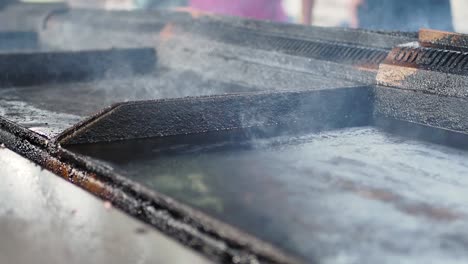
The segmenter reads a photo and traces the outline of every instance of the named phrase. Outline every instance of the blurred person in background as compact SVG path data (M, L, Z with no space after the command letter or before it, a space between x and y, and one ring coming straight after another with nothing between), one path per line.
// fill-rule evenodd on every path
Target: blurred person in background
M248 18L262 20L268 20L280 22L288 22L288 18L283 8L283 0L134 0L137 7L145 9L161 9L179 7L188 7L193 9L210 13ZM304 24L310 25L312 21L312 13L315 0L295 0L298 1L302 1L302 17L301 22Z
M235 16L263 20L268 20L280 22L287 22L288 20L282 4L283 0L239 0L235 1L231 0L189 0L190 7L199 10L219 14ZM312 11L314 3L314 0L302 0L302 23L306 24L310 24L312 19Z
M287 21L286 13L284 12L281 0L239 0L235 1L229 0L189 0L189 6L194 9L208 12L218 14L242 17L263 20L269 20L283 22Z
M351 26L355 28L362 28L380 30L389 30L416 31L422 28L428 28L449 31L454 31L453 26L450 0L351 0L351 5L352 15Z
M314 9L315 0L302 0L302 13L301 22L305 25L309 25L312 23L313 7Z

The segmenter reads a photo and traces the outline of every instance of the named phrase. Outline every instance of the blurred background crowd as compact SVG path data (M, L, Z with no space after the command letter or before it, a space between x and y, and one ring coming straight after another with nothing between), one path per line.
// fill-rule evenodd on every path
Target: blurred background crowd
M122 9L144 9L189 8L207 12L258 19L271 20L283 22L311 24L325 26L335 26L356 27L372 29L414 31L420 28L430 28L451 31L468 32L468 0L462 0L67 0L72 6L91 8ZM55 1L53 0L28 0L32 1Z

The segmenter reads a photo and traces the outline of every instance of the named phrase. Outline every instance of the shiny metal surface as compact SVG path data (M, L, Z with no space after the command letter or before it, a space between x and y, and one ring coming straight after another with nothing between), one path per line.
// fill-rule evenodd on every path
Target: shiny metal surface
M416 34L309 28L231 19L206 17L162 18L157 15L128 12L123 21L121 13L86 11L54 12L42 20L42 10L35 19L29 19L33 29L41 24L39 50L74 50L149 46L156 49L159 58L153 72L129 78L105 74L93 81L77 78L28 83L29 87L17 87L18 83L5 82L0 88L0 138L13 150L100 197L111 200L116 206L209 258L222 263L296 263L288 252L314 263L464 263L467 258L467 214L465 188L468 169L466 152L386 135L372 128L345 130L328 134L261 142L261 146L233 151L206 149L204 145L181 156L164 153L147 146L146 158L130 139L139 141L164 134L152 131L155 120L161 131L168 128L160 120L179 121L177 129L185 134L184 125L192 123L206 133L205 120L213 121L205 111L186 111L185 120L169 107L132 108L131 115L118 119L126 131L113 123L91 122L100 125L94 135L105 135L98 140L74 141L83 143L125 140L134 150L123 154L140 157L134 161L107 163L75 155L60 139L61 132L111 104L131 101L264 90L329 89L376 84L375 75L386 73L380 64L390 50L398 44L416 40ZM138 223L110 208L110 204L95 199L23 161L14 162L8 154L0 164L0 172L9 174L0 190L0 237L0 263L120 262L125 263L196 263L188 252L148 228L140 228ZM347 126L332 116L350 102L366 109L368 125L379 118L403 120L466 133L463 102L466 98L461 77L449 78L455 65L466 66L468 56L446 56L444 51L438 51L424 78L417 78L416 86L408 88L398 86L415 77L412 71L392 71L386 87L372 87L374 97L362 104L349 97L334 103L334 110L313 113ZM233 129L272 120L254 110L250 114L215 120L221 125L208 127L213 133L220 128ZM405 47L397 60L419 61ZM167 112L159 117L142 113L155 113L162 108ZM322 121L303 114L309 124ZM459 143L464 137L457 135L447 141ZM321 108L317 102L307 102L307 106ZM300 115L288 110L292 121ZM284 104L273 105L284 111ZM33 69L27 75L40 73ZM11 12L16 17L24 12Z
M156 147L148 158L128 162L120 161L112 166L122 169L132 179L158 191L178 199L288 251L304 257L310 263L466 263L468 256L466 249L468 244L467 206L468 166L466 151L389 134L372 127L361 127L331 131L294 138L288 137L254 140L250 146L238 149L228 149L222 144L189 147L183 144L175 146L172 154L160 153Z
M189 263L204 264L210 262L197 254L183 247L152 228L126 215L105 202L98 199L5 148L0 146L0 174L3 180L0 189L0 263L137 263Z

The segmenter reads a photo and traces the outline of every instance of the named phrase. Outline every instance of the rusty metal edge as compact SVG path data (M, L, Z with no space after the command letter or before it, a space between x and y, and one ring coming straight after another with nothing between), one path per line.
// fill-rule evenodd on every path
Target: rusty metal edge
M187 206L164 195L150 190L116 173L112 169L96 163L85 157L73 153L63 148L58 144L29 130L0 117L0 141L8 148L81 188L102 199L109 201L115 206L136 218L153 226L165 234L216 262L225 263L303 263L303 261L280 250L269 244Z
M437 30L423 28L419 30L419 40L420 44L424 47L437 48L454 50L458 51L467 52L468 50L468 35L460 33Z

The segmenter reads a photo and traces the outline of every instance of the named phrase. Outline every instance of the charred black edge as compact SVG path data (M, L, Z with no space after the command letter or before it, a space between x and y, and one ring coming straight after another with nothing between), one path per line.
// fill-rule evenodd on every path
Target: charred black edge
M149 101L134 101L130 102L126 102L116 103L109 106L97 112L91 116L87 118L67 129L53 139L60 144L66 145L67 141L74 136L74 134L80 130L84 129L89 126L90 126L95 122L104 117L110 113L114 110L123 105L130 104L146 103ZM187 97L185 98L176 98L162 99L152 100L152 102L165 101L172 101L185 100L188 98L217 98L217 97L221 98L226 95L212 95L210 96ZM237 95L236 93L231 95Z
M243 116L245 109L235 105L235 115L231 116L223 114L213 114L209 116L215 120L208 119L207 127L203 129L212 129L209 131L195 129L191 126L178 131L160 133L156 130L150 137L146 134L145 130L136 132L144 133L137 137L132 137L126 136L122 138L113 138L110 134L106 136L111 138L94 142L88 139L82 142L80 140L80 136L88 130L106 122L106 118L114 113L121 108L126 106L130 107L127 111L133 110L140 106L149 106L156 109L163 107L165 103L178 103L176 106L180 108L185 106L190 107L192 102L202 105L215 106L223 109L226 102L230 103L238 101L250 108L255 114L258 109L251 105L254 99L262 101L262 100L269 99L266 104L260 104L261 107L272 103L272 99L275 104L281 104L281 98L285 98L289 101L295 102L299 98L307 98L315 96L319 98L336 95L340 99L345 96L355 95L352 99L359 97L359 101L353 102L353 108L360 103L370 104L365 111L359 111L351 112L348 123L352 122L361 124L364 119L368 121L369 116L372 111L372 88L369 86L355 86L357 87L311 90L286 92L286 91L275 92L269 91L245 93L179 98L163 99L144 101L133 101L115 104L97 113L59 134L54 140L60 144L65 145L81 144L139 139L143 139L156 136L155 132L157 132L158 137L177 136L188 134L206 133L212 130L228 132L234 130L247 130L261 136L261 127L270 128L285 126L290 126L292 131L298 131L302 129L294 125L294 122L283 123L281 120L287 118L289 112L298 110L287 107L285 109L277 110L282 117L258 124L252 124L238 120L231 120L229 118L236 118ZM137 118L143 120L150 118L145 112L139 112ZM227 126L220 126L217 122L226 122L225 118L228 118ZM271 113L267 113L264 117L271 117L275 115ZM323 129L327 127L334 127L334 125L329 124L323 126ZM337 105L332 102L328 102L329 105ZM225 108L222 113L229 112ZM365 105L359 105L359 107L365 107ZM182 115L188 115L182 111ZM162 123L167 122L165 118ZM215 113L212 109L210 113ZM336 113L331 113L326 115L331 115ZM205 123L204 118L201 122ZM117 113L118 116L122 115Z
M204 214L157 192L151 191L142 186L127 179L102 165L97 164L82 156L77 155L67 150L37 134L0 117L0 140L5 146L23 156L80 187L103 199L111 202L117 207L135 217L149 224L183 244L201 253L213 261L224 263L252 263L251 261L257 260L261 263L302 263L302 261L286 254L272 246Z
M97 122L101 119L105 117L113 111L121 106L128 105L142 104L163 102L180 101L194 99L208 99L221 98L233 96L238 96L242 94L237 94L221 95L217 95L201 96L178 98L159 99L147 101L138 101L122 102L113 104L97 112L88 118L83 120L80 122L65 130L56 137L55 136L54 141L58 142L59 144L66 145L68 140L73 137L75 133L88 127L93 125L93 123ZM273 92L265 91L260 92L256 92L255 94L267 94ZM277 91L272 93L278 93Z
M108 114L118 107L124 103L116 103L111 105L100 110L89 117L85 119L84 119L71 127L66 129L54 138L52 139L53 141L58 143L59 144L64 144L69 138L73 137L75 133L79 130L84 128L88 126L94 122L97 121L104 116Z

